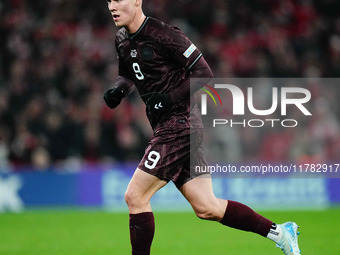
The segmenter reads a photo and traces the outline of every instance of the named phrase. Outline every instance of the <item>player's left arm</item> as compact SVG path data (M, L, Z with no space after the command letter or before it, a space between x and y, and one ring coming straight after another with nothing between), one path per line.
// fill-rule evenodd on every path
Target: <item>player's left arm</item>
M194 93L206 84L213 78L213 74L211 69L204 58L201 52L180 29L174 28L168 32L172 39L169 43L165 45L165 46L170 58L183 69L183 73L180 79L180 83L174 90L169 93L170 98L174 104L188 98L190 96L190 92ZM190 78L200 78L199 82L194 83L190 82ZM194 81L198 81L197 79Z
M187 98L192 94L199 90L200 88L205 86L213 77L213 75L212 71L210 67L202 55L199 59L190 69L186 70L186 72L183 76L181 84L175 89L171 92L169 94L170 98L173 103L176 103L181 101ZM190 81L190 78L202 78L201 80L193 82Z
M159 113L166 113L174 103L177 103L189 97L191 92L194 93L210 81L213 76L213 74L210 68L199 49L193 44L183 32L177 28L172 28L167 30L162 43L164 52L169 60L179 66L183 71L183 72L180 78L180 84L175 89L168 93L164 94L156 92L146 94L141 96L144 101L151 111ZM205 78L203 81L190 84L190 78Z

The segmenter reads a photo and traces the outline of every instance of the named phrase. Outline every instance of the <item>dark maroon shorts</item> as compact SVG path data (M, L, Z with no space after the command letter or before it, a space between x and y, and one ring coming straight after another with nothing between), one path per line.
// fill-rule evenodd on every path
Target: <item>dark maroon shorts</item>
M194 173L194 169L190 169L195 165L200 165L202 166L207 165L206 159L201 146L203 134L201 129L178 129L176 130L167 130L166 132L162 132L153 136L140 163L139 163L138 168L162 180L174 182L177 188L179 188L187 182L197 176Z

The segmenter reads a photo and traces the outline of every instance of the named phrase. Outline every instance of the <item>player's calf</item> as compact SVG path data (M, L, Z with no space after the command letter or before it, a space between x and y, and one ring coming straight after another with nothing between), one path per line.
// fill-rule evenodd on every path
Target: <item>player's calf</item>
M129 217L130 239L132 248L132 255L149 255L154 235L155 227L154 221L154 217L152 212L142 212L144 213L130 214Z
M273 222L269 220L257 213L247 206L241 203L234 201L228 200L228 204L226 209L225 214L220 222L222 224L230 227L235 228L240 230L249 231L259 234L265 237L268 235L272 226Z

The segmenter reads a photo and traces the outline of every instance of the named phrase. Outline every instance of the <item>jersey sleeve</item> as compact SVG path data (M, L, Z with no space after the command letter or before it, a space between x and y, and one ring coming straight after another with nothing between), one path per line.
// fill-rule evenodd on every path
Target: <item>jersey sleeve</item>
M118 75L124 77L128 79L131 79L128 69L124 61L124 54L122 49L120 49L118 44L116 40L115 45L117 53L118 63Z
M169 29L165 30L165 34L162 42L163 48L168 58L172 60L178 65L185 68L187 70L191 68L198 61L202 55L200 51L189 39L181 30L175 27L170 27Z
M193 94L206 84L213 78L213 74L209 66L205 60L202 56L197 62L190 70L190 76L183 80L181 84L181 86L179 86L175 89L169 94L172 101L172 102L176 103L184 100L189 96ZM201 78L199 82L192 82L191 83L190 78Z

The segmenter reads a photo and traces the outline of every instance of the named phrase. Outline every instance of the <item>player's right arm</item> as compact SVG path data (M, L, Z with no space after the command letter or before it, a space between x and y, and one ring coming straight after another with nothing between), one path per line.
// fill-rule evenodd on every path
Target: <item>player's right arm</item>
M119 54L125 50L119 48L120 42L126 39L126 35L122 29L117 32L115 43L116 50L118 54L117 58L119 63L118 76L116 80L115 86L111 89L107 90L104 94L104 99L107 105L112 109L116 108L120 103L122 99L132 93L134 86L134 82L130 78L128 70L126 65L124 61L124 54Z
M118 76L114 88L107 90L104 94L104 99L106 104L112 109L116 108L120 103L123 98L129 95L133 91L134 87L134 82L122 76Z

